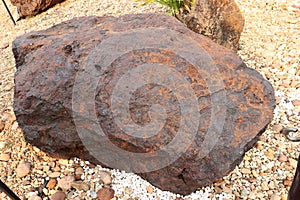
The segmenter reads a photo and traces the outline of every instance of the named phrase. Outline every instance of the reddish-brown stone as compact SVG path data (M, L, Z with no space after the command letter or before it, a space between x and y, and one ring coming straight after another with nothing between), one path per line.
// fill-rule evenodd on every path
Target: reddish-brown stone
M18 13L20 17L29 16L33 16L38 14L55 5L64 1L65 0L11 0L11 3L15 6L17 7Z
M109 200L113 198L114 197L114 193L115 193L113 189L109 188L105 188L105 187L97 191L97 196L99 200Z
M157 14L125 15L119 18L111 17L88 17L76 18L43 31L31 32L17 38L13 43L13 50L16 62L14 109L19 126L23 129L26 140L54 156L65 157L75 156L111 167L116 167L135 172L159 188L182 194L188 194L200 187L221 179L239 164L245 152L253 146L272 118L275 101L273 88L258 72L247 67L234 52L214 43L208 38L191 31L173 17ZM137 128L138 137L128 133L128 119L124 118L125 109L129 112L130 119ZM94 125L97 121L104 135L94 135L99 133ZM162 124L160 128L148 126L153 123ZM122 107L122 101L127 102L128 107ZM192 104L182 104L190 100ZM90 111L86 116L81 114ZM114 145L109 146L110 140ZM82 132L86 134L83 139Z
M178 19L185 23L189 28L197 33L202 34L210 38L217 43L233 50L237 51L239 46L239 41L244 25L244 18L240 10L234 0L195 0L195 3L191 5L189 9L186 7L182 7L179 14L177 14Z

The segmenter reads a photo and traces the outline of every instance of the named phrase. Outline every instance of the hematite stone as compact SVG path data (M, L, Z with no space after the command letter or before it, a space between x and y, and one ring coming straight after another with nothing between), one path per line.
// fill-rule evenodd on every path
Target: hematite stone
M83 17L64 22L46 30L27 33L17 38L13 43L13 50L16 62L14 109L19 125L23 130L27 141L54 156L69 158L75 156L110 167L114 167L137 173L157 187L177 193L188 194L200 187L213 183L226 175L240 163L245 152L251 148L272 119L275 102L273 87L258 72L246 66L234 52L214 43L209 39L190 30L174 18L160 14L140 14L118 17Z

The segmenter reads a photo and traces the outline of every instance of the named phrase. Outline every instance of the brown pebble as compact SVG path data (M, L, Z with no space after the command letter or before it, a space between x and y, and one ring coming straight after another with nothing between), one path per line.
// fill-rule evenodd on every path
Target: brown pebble
M5 126L4 122L1 120L0 121L0 132L2 132L4 130Z
M221 188L217 186L215 186L214 190L215 188L215 191L216 194L221 194L223 192Z
M299 106L300 104L300 100L292 100L292 104L295 106Z
M63 177L59 180L58 181L58 187L59 187L64 190L67 190L71 188L71 183L75 181L75 177L71 175Z
M4 42L0 45L0 49L4 49L8 47L9 47L9 43L8 42Z
M147 192L149 193L153 193L154 190L152 186L151 187L150 185L146 187Z
M24 177L30 173L30 163L28 162L20 162L16 169L16 173L17 177L21 178Z
M102 189L98 190L97 195L98 199L101 200L110 200L114 197L114 193L115 193L113 189L109 188L100 188Z
M286 179L285 181L284 179L283 185L286 186L291 186L292 185L292 181L288 179Z
M46 187L50 189L54 189L57 183L57 180L55 179L50 179L46 186Z
M287 162L288 159L287 156L286 156L282 154L280 154L278 159L280 163L281 162Z
M67 195L63 192L59 191L57 192L52 195L51 194L50 200L65 200L66 196Z
M75 170L75 174L83 174L84 172L83 168L81 167L77 167Z
M77 180L81 180L81 177L84 172L83 168L81 167L79 167L75 169L75 179Z
M9 161L10 159L10 155L6 153L2 153L1 155L0 153L0 161Z
M57 167L54 167L53 171L55 172L59 172L61 170L59 166L55 166Z
M263 145L261 143L257 143L256 146L257 149L262 150L264 149Z
M75 179L76 181L81 180L81 178L82 174L75 174Z

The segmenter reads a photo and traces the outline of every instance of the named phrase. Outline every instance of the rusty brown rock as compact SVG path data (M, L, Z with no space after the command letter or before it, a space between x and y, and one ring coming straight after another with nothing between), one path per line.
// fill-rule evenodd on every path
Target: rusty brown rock
M55 5L64 1L65 0L11 0L12 5L16 6L20 17L29 16L33 16L38 14Z
M115 193L113 189L109 188L105 188L105 187L97 191L97 196L99 200L109 200L113 198L114 197L114 193Z
M195 33L174 18L160 14L125 15L119 18L111 17L88 17L76 18L43 31L31 32L17 38L13 43L13 50L16 61L14 108L18 123L27 141L52 155L66 158L75 156L108 166L135 172L159 188L182 194L189 194L197 189L220 179L234 169L241 161L245 152L253 146L272 118L275 101L273 88L258 72L247 67L233 51L216 44L206 37Z
M179 14L177 14L177 18L188 26L189 28L197 33L203 34L219 44L231 49L237 51L239 45L239 41L244 25L244 18L242 14L234 0L196 0L195 4L191 5L188 10L185 6L181 9Z

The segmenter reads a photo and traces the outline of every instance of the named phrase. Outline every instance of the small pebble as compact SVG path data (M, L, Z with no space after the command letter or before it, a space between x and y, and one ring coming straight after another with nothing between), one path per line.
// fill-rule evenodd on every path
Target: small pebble
M9 161L10 159L10 154L5 153L1 153L0 156L0 161Z
M59 172L51 172L51 174L50 172L48 176L51 178L55 178L60 177L61 173Z
M7 49L5 48L9 47L9 43L7 42L3 42L2 44L1 42L0 49Z
M52 195L51 194L50 200L65 200L66 196L67 195L63 192L59 191L57 192Z
M76 181L71 183L71 187L72 187L78 190L88 191L90 187L88 184L81 181Z
M71 175L63 177L59 180L58 181L58 187L62 188L60 189L67 190L71 188L72 181L73 182L75 181L75 177Z
M245 189L244 188L241 192L241 197L247 198L248 194L247 190Z
M247 168L243 168L242 170L241 168L241 172L244 174L251 174L251 170Z
M57 162L61 165L67 165L68 164L68 160L66 159L61 159Z
M288 179L286 179L286 181L285 179L283 183L284 185L285 186L291 186L292 185L292 181Z
M55 179L50 179L47 184L46 187L50 189L54 189L57 183L57 180Z
M300 100L292 100L292 104L295 106L300 106Z
M278 159L280 163L281 162L286 162L288 160L287 156L286 156L282 154L280 154Z
M24 177L30 173L30 163L28 162L20 162L16 169L16 173L17 177L21 178Z
M273 194L270 199L271 200L281 200L281 197L279 195L275 194Z
M16 131L18 127L18 122L16 121L14 122L13 123L11 130L12 128L12 131Z
M151 192L152 194L154 190L152 186L148 185L146 188L147 192L151 194Z
M8 143L4 142L0 142L0 149L3 149L6 145Z
M293 166L291 167L296 168L297 166L297 162L298 164L297 160L293 159L294 158L289 158L288 160L290 164L290 166Z
M280 133L280 131L284 128L280 125L274 125L273 127L273 131L276 133Z
M245 155L243 159L246 161L248 161L252 159L247 155Z
M0 132L2 132L4 130L5 126L4 122L1 120L0 121Z
M109 188L105 188L105 187L97 191L97 196L99 200L110 200L114 197L114 193L115 193L113 189Z
M124 192L129 195L131 195L133 193L133 189L129 187L125 187L127 188L124 188Z
M264 148L262 144L261 143L257 143L256 148L260 150L263 150Z
M35 195L33 196L31 196L27 199L30 200L41 200L43 199L39 196Z
M264 182L261 184L261 186L262 190L267 191L269 190L268 183Z
M256 179L259 175L258 172L254 170L252 170L252 174Z
M43 188L42 190L45 195L48 195L48 189L47 188Z
M83 168L81 167L77 167L75 170L75 174L83 174L84 172Z
M33 150L37 153L41 152L40 151L40 149L34 146L33 145Z
M84 175L84 171L82 167L79 167L75 169L75 179L77 180L81 180L81 177L83 173Z
M267 151L264 153L266 157L270 160L273 160L274 158L274 154L269 151Z
M61 170L62 169L58 166L55 166L53 170L55 172L60 172Z
M104 171L100 171L99 173L100 181L105 185L110 185L112 183L112 179L110 174L108 172Z

